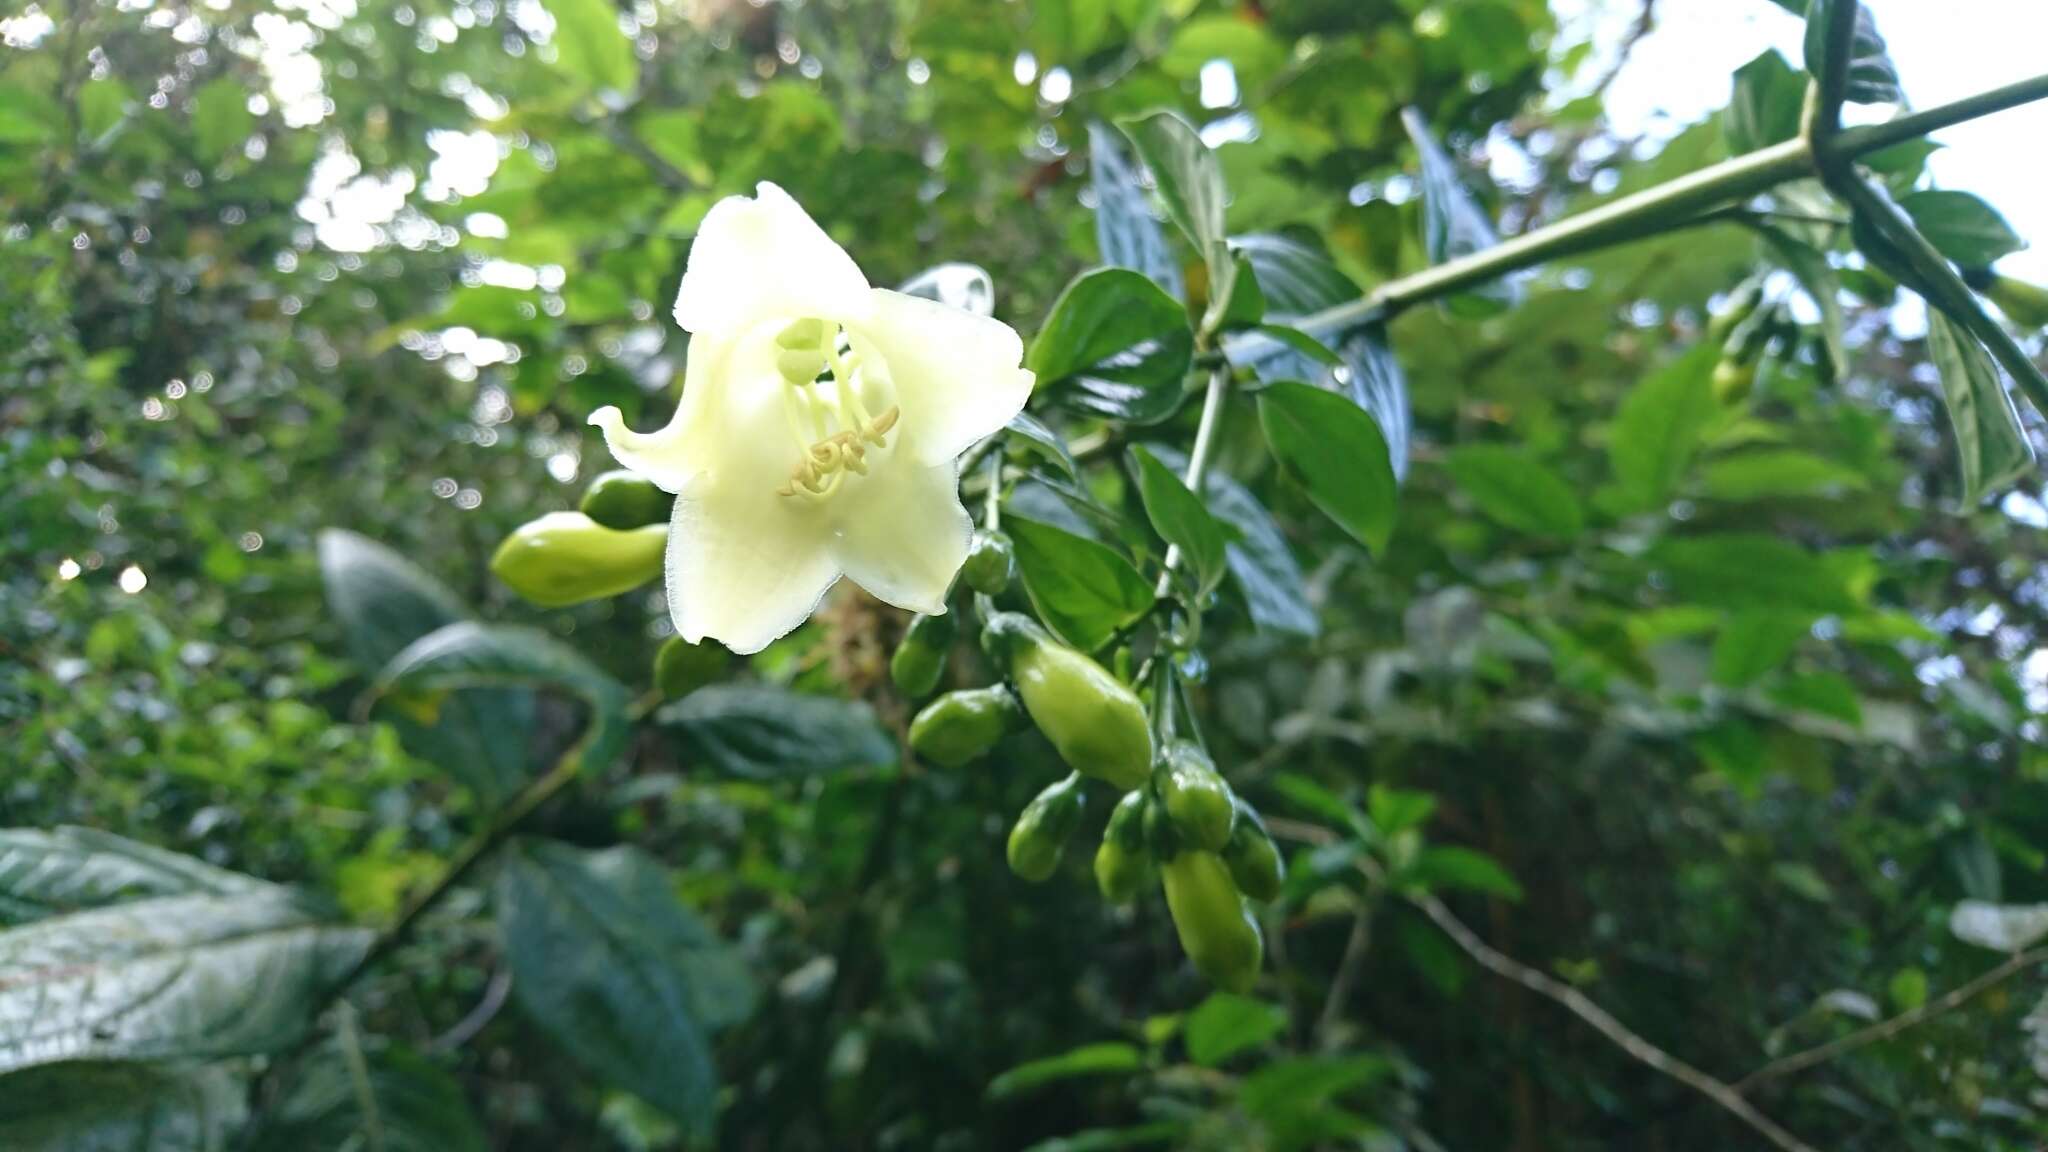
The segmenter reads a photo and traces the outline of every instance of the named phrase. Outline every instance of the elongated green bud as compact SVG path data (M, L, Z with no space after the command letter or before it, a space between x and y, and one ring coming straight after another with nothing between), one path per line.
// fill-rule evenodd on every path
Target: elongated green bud
M1234 797L1221 775L1216 771L1206 754L1194 742L1182 740L1170 744L1154 777L1156 791L1180 843L1193 850L1220 852L1229 841L1234 817Z
M654 664L654 676L656 687L663 698L669 700L679 699L716 680L724 672L731 654L717 644L692 644L679 637L670 637L658 650Z
M1130 688L1088 657L1051 639L1034 621L1015 613L1000 613L986 624L982 641L999 667L1006 667L1029 716L1072 768L1126 791L1142 786L1149 777L1152 757L1151 737L1143 706Z
M640 475L623 469L601 473L586 487L579 506L581 511L601 526L623 531L655 524L667 524L671 518L674 497Z
M662 572L668 531L666 525L653 525L624 532L603 527L581 512L550 513L520 527L501 543L491 562L492 573L523 598L542 607L562 607L623 594L656 579Z
M1270 901L1279 895L1285 879L1285 865L1279 850L1256 810L1240 798L1236 802L1236 820L1222 856L1236 886L1247 896L1261 902Z
M976 532L961 571L962 579L975 591L992 596L1001 594L1010 584L1014 571L1014 558L1012 546L1007 536L999 531Z
M914 617L891 659L891 677L897 688L909 699L920 699L934 691L943 676L948 651L954 635L954 617L949 614L935 616L921 615Z
M1146 800L1145 792L1138 790L1126 794L1113 810L1092 864L1102 898L1112 903L1128 903L1141 893L1154 872L1151 855L1146 845L1143 827L1143 810Z
M1222 860L1211 852L1185 852L1161 866L1165 896L1183 948L1203 977L1223 990L1247 992L1257 977L1263 957L1263 938L1256 921L1251 917Z
M1013 873L1026 881L1043 882L1054 873L1085 806L1085 790L1079 773L1073 773L1039 793L1021 812L1010 833L1007 844L1007 859Z
M997 685L985 688L957 691L942 695L923 708L912 721L909 732L911 747L921 758L944 767L959 767L988 753L1004 735L1019 726L1025 718L1013 694L1005 686Z

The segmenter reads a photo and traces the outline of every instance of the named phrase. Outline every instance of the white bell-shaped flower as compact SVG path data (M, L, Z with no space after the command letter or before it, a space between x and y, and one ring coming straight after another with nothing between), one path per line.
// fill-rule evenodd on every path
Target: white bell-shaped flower
M1000 321L869 285L851 258L780 187L762 182L755 198L729 197L710 209L693 244L673 314L692 335L680 404L668 427L646 435L630 431L615 407L591 415L619 463L677 495L666 555L667 600L679 634L693 643L709 636L741 654L757 651L803 622L842 573L890 604L924 613L944 612L946 591L967 554L972 524L958 497L958 458L971 444L1001 428L1022 409L1033 384L1018 333Z

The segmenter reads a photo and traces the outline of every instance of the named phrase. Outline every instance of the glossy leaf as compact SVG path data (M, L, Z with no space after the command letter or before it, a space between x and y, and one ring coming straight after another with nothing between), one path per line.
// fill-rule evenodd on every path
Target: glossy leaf
M1498 243L1498 235L1491 220L1464 184L1455 164L1439 143L1425 118L1414 108L1403 109L1402 122L1418 154L1421 170L1424 250L1431 264L1440 264L1482 251ZM1445 306L1457 314L1483 316L1517 305L1523 296L1519 282L1512 277L1505 277L1448 299Z
M51 916L147 898L195 893L227 894L265 890L269 886L248 876L213 867L197 860L91 828L63 827L50 830L0 829L0 925L21 924Z
M706 1034L749 1013L753 987L740 961L678 900L663 869L630 846L591 853L552 841L521 841L506 855L494 893L516 1004L574 1060L605 1082L631 1091L696 1133L710 1130L715 1113L716 1071Z
M1825 60L1827 35L1832 10L1842 3L1856 3L1858 8L1849 54L1843 65L1847 69L1846 98L1851 103L1898 103L1904 100L1897 71L1889 56L1887 46L1867 8L1858 0L1811 0L1808 10L1804 47L1807 71L1819 76L1835 65Z
M657 722L681 734L686 745L720 771L743 778L768 779L800 777L893 764L898 756L895 744L865 703L803 693L760 683L712 684L658 710Z
M46 919L0 934L0 1035L0 1072L73 1059L193 1059L275 1052L293 1043L303 1034L335 981L352 967L367 946L370 933L338 924L324 909L287 890L267 887L247 892L159 897Z
M1182 386L1192 357L1193 339L1184 308L1142 275L1125 269L1107 268L1084 273L1071 282L1054 304L1026 356L1026 366L1038 375L1038 387L1076 410L1133 423L1153 423L1170 415L1182 401Z
M1302 383L1284 382L1269 387L1258 396L1259 417L1270 449L1286 471L1302 484L1312 501L1354 538L1377 554L1383 552L1392 533L1398 493L1385 442L1373 417L1344 397Z
M1117 123L1153 176L1169 219L1176 225L1207 264L1212 282L1227 278L1228 270L1218 266L1218 246L1226 242L1225 217L1227 197L1222 169L1193 126L1175 112L1159 111ZM1229 253L1222 251L1222 260L1227 267Z
M1960 466L1965 502L1974 502L2000 490L2033 468L2034 453L1997 366L1974 336L1940 313L1929 311L1927 348L1940 376Z
M1020 413L1005 427L1005 432L1023 446L1055 465L1069 480L1079 480L1079 468L1065 441L1049 427L1028 413Z
M1261 630L1313 637L1319 630L1319 622L1307 594L1305 578L1278 524L1257 497L1230 476L1211 468L1204 483L1204 496L1211 513L1230 530L1225 550L1226 564L1255 626ZM1147 447L1168 469L1184 474L1186 455L1168 446L1155 444Z
M1117 134L1100 122L1089 125L1091 185L1096 197L1096 234L1101 258L1106 265L1134 270L1148 277L1171 297L1182 298L1185 288L1182 272L1149 205L1147 196Z
M2026 245L2003 216L1981 198L1967 192L1929 189L1907 193L1897 200L1924 237L1946 257L1967 268L1987 267L2002 257L2022 250Z
M1771 252L1798 280L1820 312L1820 330L1828 358L1828 371L1838 375L1846 371L1849 363L1844 334L1846 319L1841 300L1842 288L1840 278L1825 252L1779 229L1766 226L1759 229Z
M1017 517L1004 517L1003 529L1013 539L1018 567L1028 595L1041 620L1074 647L1089 653L1099 648L1116 633L1150 610L1155 600L1152 587L1124 556L1107 546L1044 523Z
M1225 535L1201 499L1143 447L1133 446L1128 454L1148 518L1162 539L1177 547L1195 574L1197 587L1205 591L1215 586L1225 572Z
M1584 527L1584 512L1574 491L1555 473L1520 450L1498 445L1480 444L1455 447L1446 458L1445 465L1458 486L1487 516L1512 529L1529 535L1559 538L1574 538Z

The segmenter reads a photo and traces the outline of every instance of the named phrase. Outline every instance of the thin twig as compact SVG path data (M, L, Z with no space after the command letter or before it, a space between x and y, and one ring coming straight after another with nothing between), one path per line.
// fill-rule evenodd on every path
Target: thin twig
M1731 1086L1735 1092L1744 1093L1767 1081L1787 1076L1833 1059L1847 1053L1890 1038L1958 1007L2018 974L2048 961L2048 946L2016 953L2001 964L1943 995L1905 1012L1815 1047L1776 1059L1752 1072Z
M1762 1113L1734 1088L1662 1049L1639 1035L1577 989L1490 947L1432 893L1405 891L1397 894L1431 919L1468 956L1485 969L1557 1003L1600 1032L1638 1062L1690 1088L1750 1126L1784 1152L1817 1152ZM1266 823L1272 834L1323 845L1339 839L1336 833L1322 826L1269 817ZM1356 860L1356 866L1376 888L1386 889L1384 870L1377 862L1367 857Z

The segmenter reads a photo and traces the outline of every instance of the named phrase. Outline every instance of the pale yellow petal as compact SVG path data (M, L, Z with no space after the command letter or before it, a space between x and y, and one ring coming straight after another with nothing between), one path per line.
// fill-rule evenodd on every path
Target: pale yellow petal
M675 321L690 332L734 335L771 319L819 318L845 322L865 315L869 286L855 262L778 186L763 182L754 198L734 196L717 202L706 215L693 242L674 309Z
M892 453L877 460L869 475L848 477L842 489L831 498L833 547L837 567L874 596L900 608L933 615L944 612L946 594L967 553L973 524L957 495L957 467L951 460L935 465L918 464L908 457Z
M1033 374L1022 368L1023 346L1017 333L1001 321L888 290L874 289L868 319L849 328L855 345L865 361L877 357L886 362L901 412L901 447L920 463L931 464L952 460L976 441L1000 429L1022 410L1033 386Z

